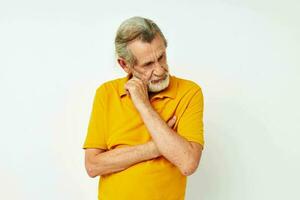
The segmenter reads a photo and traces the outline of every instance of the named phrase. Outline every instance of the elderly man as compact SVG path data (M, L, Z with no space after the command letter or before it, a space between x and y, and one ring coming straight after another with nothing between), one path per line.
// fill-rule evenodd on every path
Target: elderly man
M193 81L182 79L170 74L166 55L167 41L159 28L152 20L140 17L133 17L124 21L118 29L115 40L115 46L118 63L127 74L125 77L108 81L100 85L96 90L86 138L83 147L85 151L85 165L87 172L90 177L100 176L98 191L98 198L102 200L183 200L185 195L187 176L191 175L198 167L204 145L203 128L203 96L201 88Z

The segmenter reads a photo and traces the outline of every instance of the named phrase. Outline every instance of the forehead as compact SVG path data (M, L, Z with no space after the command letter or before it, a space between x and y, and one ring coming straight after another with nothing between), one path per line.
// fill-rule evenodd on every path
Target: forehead
M128 47L136 58L137 58L138 63L140 63L150 61L154 59L156 55L157 57L165 51L165 45L163 40L160 36L156 36L151 42L152 43L143 42L139 40L134 41L128 45Z

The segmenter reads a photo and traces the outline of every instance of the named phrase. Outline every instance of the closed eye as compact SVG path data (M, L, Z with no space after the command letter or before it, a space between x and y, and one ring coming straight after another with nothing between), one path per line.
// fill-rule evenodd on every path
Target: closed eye
M153 64L155 62L152 61L150 61L142 65L145 66L149 66ZM158 61L160 61L164 58L164 54L162 54L158 59Z
M144 66L148 66L152 64L154 62L148 62L144 64Z
M162 54L159 58L158 60L160 61L164 56L164 54Z

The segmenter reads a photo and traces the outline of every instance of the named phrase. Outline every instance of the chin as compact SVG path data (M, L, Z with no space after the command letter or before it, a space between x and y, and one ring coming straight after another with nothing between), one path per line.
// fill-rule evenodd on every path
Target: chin
M165 89L169 86L169 76L168 74L167 78L166 78L162 81L158 83L154 84L150 82L148 85L148 90L151 92L159 92Z

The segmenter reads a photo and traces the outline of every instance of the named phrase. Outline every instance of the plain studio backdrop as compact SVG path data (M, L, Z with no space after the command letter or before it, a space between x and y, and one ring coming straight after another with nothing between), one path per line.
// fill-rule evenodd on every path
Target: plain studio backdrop
M0 1L0 88L1 92L0 117L1 122L0 157L0 198L10 200L51 200L55 199L72 200L92 200L97 198L97 190L98 178L89 178L84 167L84 153L82 147L86 134L94 93L97 87L103 82L126 75L115 62L114 51L114 38L117 28L123 20L133 16L143 16L154 20L161 28L169 43L167 51L170 70L173 75L195 81L202 87L204 98L205 148L197 172L188 178L186 200L262 200L300 199L299 187L300 173L300 155L299 142L300 138L299 79L300 26L299 1L243 0L171 1L74 1L69 0L39 1Z

